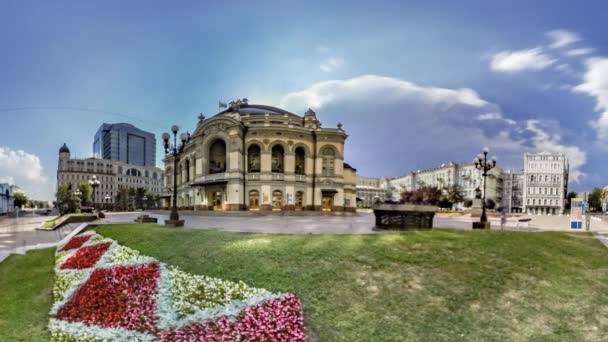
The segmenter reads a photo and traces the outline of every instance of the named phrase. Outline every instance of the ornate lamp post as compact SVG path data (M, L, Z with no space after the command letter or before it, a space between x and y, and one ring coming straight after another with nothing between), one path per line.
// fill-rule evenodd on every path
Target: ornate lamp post
M93 190L92 199L92 204L94 210L95 208L96 189L100 186L100 182L97 178L96 175L93 175L91 179L89 179L88 183L90 184Z
M106 194L106 197L105 195L104 199L106 203L106 209L107 211L109 207L109 203L111 199L111 197L110 196Z
M493 169L496 165L496 157L492 157L491 161L488 161L487 157L489 152L489 148L484 146L483 150L483 154L480 153L473 161L477 169L482 171L483 181L482 213L480 219L478 223L473 222L473 228L482 229L488 228L491 226L487 220L486 211L486 179L489 170Z
M80 190L80 189L77 188L76 191L74 191L73 195L77 198L78 202L78 210L80 210L81 204L81 197L80 197L82 194Z
M176 125L174 125L170 128L173 134L173 144L170 143L171 134L164 132L162 136L164 144L165 154L173 157L174 164L173 171L173 204L169 219L165 221L165 225L171 225L169 226L179 227L184 225L184 220L180 220L177 208L177 166L179 157L183 152L185 144L190 140L190 136L187 132L180 135L181 144L178 145L177 140L177 134L180 128Z

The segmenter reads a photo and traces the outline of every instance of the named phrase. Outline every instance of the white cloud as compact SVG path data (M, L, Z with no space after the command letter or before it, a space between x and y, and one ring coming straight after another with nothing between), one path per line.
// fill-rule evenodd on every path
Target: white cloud
M489 113L484 113L477 116L475 119L480 121L495 120L502 121L512 125L516 124L516 121L506 118L503 117L502 113L496 112L487 112Z
M13 150L7 147L0 147L0 180L12 183L17 185L24 189L25 193L32 198L41 199L51 199L52 195L49 191L50 187L48 182L48 178L44 175L42 166L39 157L36 155L28 153L22 150Z
M318 53L325 54L323 53L328 53L330 51L329 47L322 45L318 45L316 49Z
M578 48L576 49L568 50L566 53L566 55L573 57L589 54L594 52L596 50L592 48Z
M544 53L542 48L536 46L536 48L520 50L508 50L497 53L493 57L490 66L492 70L499 72L517 72L529 70L534 71L542 70L556 62L556 61L546 54Z
M585 154L576 146L564 144L559 133L559 122L553 122L545 127L539 124L513 120L505 116L499 106L484 99L474 90L467 88L457 89L423 86L395 78L372 75L364 75L346 80L330 80L316 83L303 90L286 94L280 101L280 106L297 113L303 113L309 106L316 110L321 121L330 125L341 121L350 136L345 158L359 169L361 174L398 175L417 168L429 167L449 161L468 161L478 153L481 146L488 145L499 158L502 167L522 168L522 157L525 152L547 150L565 152L571 160L571 179L576 181L584 174L579 170L585 164Z
M555 30L547 32L546 34L551 41L550 47L555 49L564 47L576 42L580 41L580 37L576 33L566 30L561 29L559 30Z
M596 98L596 110L601 112L600 117L591 124L596 130L599 142L602 147L606 148L608 143L608 58L592 58L585 61L586 71L583 77L583 82L573 88L573 91L583 93Z
M331 72L333 71L342 65L343 65L344 61L342 59L335 57L331 57L333 58L328 58L323 61L319 67L321 71L327 72Z
M498 120L503 119L503 117L501 113L494 112L490 112L488 113L484 113L477 116L476 119L479 120L483 121L484 120Z
M413 83L394 78L374 75L363 75L358 77L345 80L332 80L319 82L302 91L289 93L282 98L280 106L301 109L309 107L320 109L330 103L349 99L354 96L369 97L374 96L374 101L393 102L400 101L404 96L422 102L448 106L460 103L476 107L480 107L488 104L485 100L481 99L475 91L469 88L453 89L419 86Z

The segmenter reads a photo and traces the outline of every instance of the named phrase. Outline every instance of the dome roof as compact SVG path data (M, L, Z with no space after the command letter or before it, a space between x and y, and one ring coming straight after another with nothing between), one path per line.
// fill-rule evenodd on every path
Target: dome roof
M70 153L70 151L65 142L60 149L59 152L60 153Z
M286 114L289 115L298 116L298 115L276 107L264 105L251 104L243 103L245 104L240 104L239 109L240 114L263 114L267 113L271 114L282 115ZM217 114L231 113L234 110L230 107L225 110Z

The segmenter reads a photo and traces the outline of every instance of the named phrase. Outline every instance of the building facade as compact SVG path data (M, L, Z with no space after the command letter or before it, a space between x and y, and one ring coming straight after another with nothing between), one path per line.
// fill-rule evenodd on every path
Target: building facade
M322 128L315 112L309 109L303 117L275 107L249 104L245 99L231 102L230 107L208 119L201 117L177 164L177 206L197 210L299 210L356 211L356 170L344 162L344 145L347 135L340 124L335 128ZM164 158L167 190L172 190L174 161L172 155ZM170 206L172 200L168 197L165 205Z
M378 178L357 176L357 207L370 208L375 202L383 202L390 198L387 194L391 194L388 187L389 181L385 178Z
M523 201L523 211L530 214L559 214L563 213L568 189L569 165L567 158L564 153L541 152L536 153L526 153L524 156L524 178Z
M154 134L137 128L130 124L125 123L109 124L104 123L100 127L94 137L93 148L93 157L101 159L119 161L130 165L141 166L156 166L156 139Z
M14 195L13 188L7 183L0 183L0 215L3 215L11 213L15 211L14 204Z
M71 157L70 151L65 143L59 150L59 156L57 176L57 182L58 186L66 184L75 190L81 183L89 181L94 176L100 181L100 185L95 190L93 196L93 202L96 204L103 204L114 203L118 190L125 188L144 188L149 193L158 194L162 194L164 188L163 183L164 175L162 169L152 166L145 166L131 165L120 161L116 161L94 158L88 158L80 159Z
M474 164L470 163L463 163L461 164L450 162L438 167L426 170L418 170L407 174L401 177L390 179L388 187L392 190L392 200L400 200L402 192L416 190L423 186L428 186L437 187L441 189L450 187L456 185L460 187L461 193L464 198L472 200L475 195L475 189L479 188L483 192L483 179L482 172L476 168ZM488 172L486 188L486 198L492 200L499 206L502 201L503 193L503 188L502 169L497 167Z
M502 207L508 212L513 212L518 213L523 212L523 199L524 177L524 171L515 171L507 170L502 173L503 185Z

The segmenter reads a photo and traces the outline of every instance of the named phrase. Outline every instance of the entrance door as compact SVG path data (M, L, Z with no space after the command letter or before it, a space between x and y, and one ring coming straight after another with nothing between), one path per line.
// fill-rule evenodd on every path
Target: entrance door
M259 208L259 192L255 190L249 192L249 209L252 210L258 210Z
M282 192L277 190L273 192L273 210L282 210L282 203L283 205L282 196Z
M322 198L322 211L332 211L333 203L333 195L323 195Z
M222 192L220 191L218 191L213 193L212 200L213 206L213 210L221 210L223 209L222 204Z
M295 209L298 210L302 210L303 208L303 193L302 191L298 191L295 195Z

